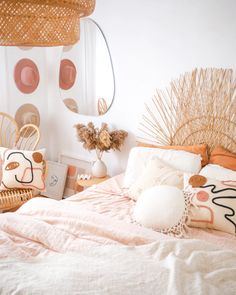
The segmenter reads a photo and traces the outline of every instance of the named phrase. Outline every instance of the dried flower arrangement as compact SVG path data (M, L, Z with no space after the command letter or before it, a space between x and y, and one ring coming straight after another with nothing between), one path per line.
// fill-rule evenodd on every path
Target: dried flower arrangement
M100 160L104 151L108 151L111 149L120 151L120 147L124 144L125 138L126 138L128 134L126 131L122 130L118 130L110 131L107 124L106 123L102 123L101 128L95 127L93 123L89 122L87 126L83 124L77 124L74 126L76 129L78 141L82 142L84 148L90 151L91 150L96 150L97 156Z

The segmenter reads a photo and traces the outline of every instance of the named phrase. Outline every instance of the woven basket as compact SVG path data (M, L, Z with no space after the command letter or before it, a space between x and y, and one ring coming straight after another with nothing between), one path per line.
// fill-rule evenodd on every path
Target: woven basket
M30 199L33 198L33 193L32 189L9 189L11 190L1 191L0 194L0 210L7 210L15 208L20 206L26 202Z
M79 39L80 17L87 16L93 12L95 5L95 0L15 0L0 0L0 45L9 46L49 46L70 45L76 43Z

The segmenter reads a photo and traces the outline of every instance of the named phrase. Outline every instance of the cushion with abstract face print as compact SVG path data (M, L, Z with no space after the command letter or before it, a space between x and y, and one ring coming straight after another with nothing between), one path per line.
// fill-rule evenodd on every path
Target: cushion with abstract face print
M44 149L36 151L14 150L6 148L0 147L0 161L1 167L0 178L1 182L0 187L1 190L5 190L15 188L27 189L30 188L36 190L43 191L45 188L45 164L44 155L45 151Z
M185 175L184 180L185 186L184 190L192 194L191 207L188 221L189 219L188 225L194 227L209 228L218 230L226 232L232 234L236 235L236 180L219 181L217 180L211 179L201 175L194 175L190 177Z

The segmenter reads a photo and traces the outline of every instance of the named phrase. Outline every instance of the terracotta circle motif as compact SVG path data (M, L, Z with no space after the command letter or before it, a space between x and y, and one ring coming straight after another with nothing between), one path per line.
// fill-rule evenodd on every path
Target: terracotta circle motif
M189 183L193 188L202 186L207 182L207 178L201 175L194 175L190 177L189 182Z
M75 82L77 72L74 64L71 60L67 59L63 59L61 62L60 66L59 81L59 85L61 89L66 90L70 89L74 84Z
M29 94L33 92L37 89L39 82L40 78L38 69L36 65L32 60L28 59L23 59L19 60L15 67L14 72L14 79L17 87L22 93Z
M203 191L199 191L196 196L198 201L203 202L207 202L209 199L209 194L207 192Z

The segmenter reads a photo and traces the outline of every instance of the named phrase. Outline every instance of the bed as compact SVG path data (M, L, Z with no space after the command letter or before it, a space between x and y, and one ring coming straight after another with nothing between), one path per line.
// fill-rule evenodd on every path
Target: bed
M187 227L185 237L180 238L162 233L141 225L134 219L133 214L136 201L130 198L123 186L125 175L121 174L62 201L38 197L30 200L19 208L16 212L0 214L0 294L6 295L13 294L118 294L235 294L236 286L236 235L217 230Z
M137 225L132 219L132 210L134 202L122 194L120 182L122 176L118 176L60 202L51 199L41 198L35 198L27 202L15 213L7 213L0 215L0 236L1 243L0 254L1 294L189 294L190 290L192 294L234 294L236 286L236 242L234 236L219 231L196 229L189 230L189 238L185 239L174 238Z

